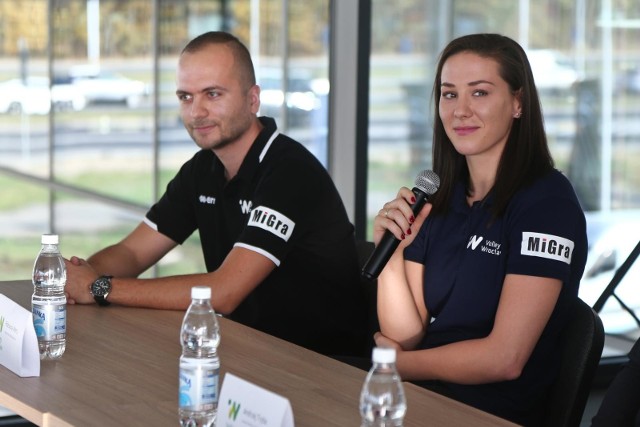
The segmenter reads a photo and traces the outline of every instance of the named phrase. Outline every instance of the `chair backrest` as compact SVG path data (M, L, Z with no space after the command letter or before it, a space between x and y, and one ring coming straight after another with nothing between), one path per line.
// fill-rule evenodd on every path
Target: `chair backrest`
M546 408L543 425L549 427L579 427L594 378L600 360L604 344L604 330L602 322L597 313L581 299L577 299L571 319L561 336L561 363L558 376L550 391Z
M368 312L368 328L367 332L368 340L367 347L365 351L367 358L370 358L371 350L374 346L373 334L379 330L379 324L377 314L377 281L375 280L370 281L361 276L360 280L364 290ZM359 267L362 269L369 258L375 247L374 243L366 240L356 240L356 248L358 256Z

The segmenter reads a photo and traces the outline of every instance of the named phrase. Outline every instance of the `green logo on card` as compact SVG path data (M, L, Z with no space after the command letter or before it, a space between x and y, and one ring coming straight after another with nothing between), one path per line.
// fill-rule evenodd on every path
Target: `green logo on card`
M229 400L229 412L228 414L229 418L235 421L238 415L240 407L240 403Z

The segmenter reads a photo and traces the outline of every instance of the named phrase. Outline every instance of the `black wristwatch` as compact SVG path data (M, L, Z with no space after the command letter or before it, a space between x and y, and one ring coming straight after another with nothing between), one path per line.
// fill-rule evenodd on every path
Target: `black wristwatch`
M111 282L112 276L103 275L97 278L90 286L90 290L97 304L101 306L106 306L110 305L110 302L106 300L111 290Z

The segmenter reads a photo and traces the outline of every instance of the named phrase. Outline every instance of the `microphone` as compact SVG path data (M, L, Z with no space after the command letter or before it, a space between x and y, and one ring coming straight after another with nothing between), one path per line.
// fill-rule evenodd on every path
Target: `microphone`
M363 267L362 274L367 280L372 280L376 279L398 246L400 242L389 230L386 230L381 240ZM429 197L433 195L439 188L440 182L439 176L434 172L430 170L424 170L416 177L415 186L412 190L417 201L411 207L415 217L427 202Z

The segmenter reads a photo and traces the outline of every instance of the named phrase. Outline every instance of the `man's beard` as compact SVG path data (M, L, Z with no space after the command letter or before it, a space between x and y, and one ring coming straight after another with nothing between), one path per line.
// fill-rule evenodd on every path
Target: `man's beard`
M236 140L237 140L238 136L234 136L236 137L229 137L223 138L208 148L211 150L219 150L230 145L231 144Z
M236 121L236 125L230 128L228 126L225 133L221 132L220 136L218 141L199 143L197 140L192 133L192 138L200 148L211 150L219 150L232 144L239 139L240 139L250 126L250 121L243 121L239 123ZM221 125L217 124L216 125L220 131L222 131ZM194 124L192 129L198 126L200 124ZM192 132L196 132L192 130Z

